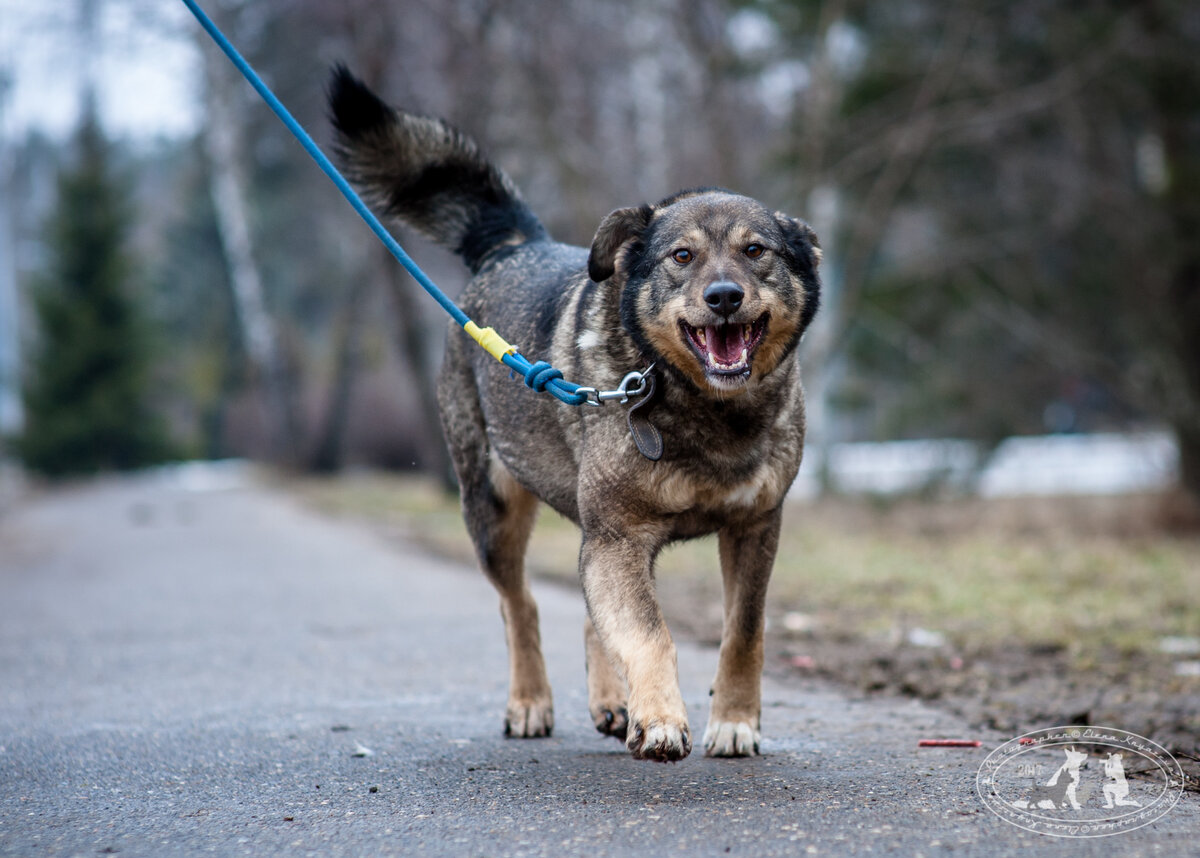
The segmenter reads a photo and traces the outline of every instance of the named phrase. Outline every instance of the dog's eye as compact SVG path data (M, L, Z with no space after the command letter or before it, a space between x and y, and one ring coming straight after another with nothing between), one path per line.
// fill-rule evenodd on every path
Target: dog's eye
M764 246L757 244L751 244L745 248L744 253L747 257L754 259L761 257L764 252Z
M671 255L672 259L677 263L681 265L685 265L691 262L694 257L691 251L685 248L681 248L674 251Z

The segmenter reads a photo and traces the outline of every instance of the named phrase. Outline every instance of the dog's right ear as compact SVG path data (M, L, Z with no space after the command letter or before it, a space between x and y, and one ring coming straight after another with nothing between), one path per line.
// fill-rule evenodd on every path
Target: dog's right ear
M638 240L642 237L652 217L653 210L648 204L643 206L618 209L606 216L598 228L592 243L588 261L588 276L596 283L602 282L612 276L616 269L617 254L628 242Z

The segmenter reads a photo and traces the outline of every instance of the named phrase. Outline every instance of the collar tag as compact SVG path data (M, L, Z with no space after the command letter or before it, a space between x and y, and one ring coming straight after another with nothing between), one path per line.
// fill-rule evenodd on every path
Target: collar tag
M652 461L659 461L664 453L662 435L650 421L649 414L655 405L657 388L654 374L647 370L642 376L642 383L648 385L643 394L629 409L627 416L628 425L635 444L643 456Z

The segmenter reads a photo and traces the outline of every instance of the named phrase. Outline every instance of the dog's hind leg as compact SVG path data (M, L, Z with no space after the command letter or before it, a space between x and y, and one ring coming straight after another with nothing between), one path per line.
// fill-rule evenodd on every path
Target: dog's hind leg
M493 460L489 481L491 494L481 515L478 499L474 504L476 511L468 516L468 522L486 575L499 592L507 640L510 671L509 695L506 713L505 734L514 737L550 736L553 726L552 696L541 649L538 609L527 583L524 564L526 547L537 513L537 499L517 483L503 466Z
M509 691L504 734L514 737L539 737L551 735L554 722L552 696L541 648L537 606L527 584L524 564L526 547L536 516L538 502L534 496L519 485L506 468L490 454L481 415L475 420L478 404L474 399L463 401L463 387L457 388L460 399L452 403L448 394L442 402L443 423L460 483L464 518L483 571L499 593L506 633L510 673Z
M724 621L717 673L712 688L712 708L703 741L706 754L712 756L752 756L759 753L765 595L777 548L780 526L780 511L776 510L756 527L722 530L718 535L724 590Z
M526 546L536 517L537 499L517 483L500 462L493 460L485 486L463 496L465 517L483 570L500 595L501 610L506 632L510 672L509 693L504 732L511 737L531 737L550 736L553 726L553 703L541 648L538 609L527 583L524 564Z
M625 741L627 733L628 718L626 685L616 671L589 617L585 622L585 646L589 710L597 730L602 733Z

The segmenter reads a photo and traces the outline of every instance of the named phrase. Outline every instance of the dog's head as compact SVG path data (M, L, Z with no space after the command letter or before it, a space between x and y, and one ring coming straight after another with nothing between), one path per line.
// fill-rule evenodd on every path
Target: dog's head
M683 192L653 206L619 209L604 218L593 241L588 266L592 281L619 286L622 322L642 350L671 365L704 392L720 396L741 393L777 368L791 354L818 307L820 285L817 269L821 254L815 234L805 222L771 211L754 200L718 189Z

